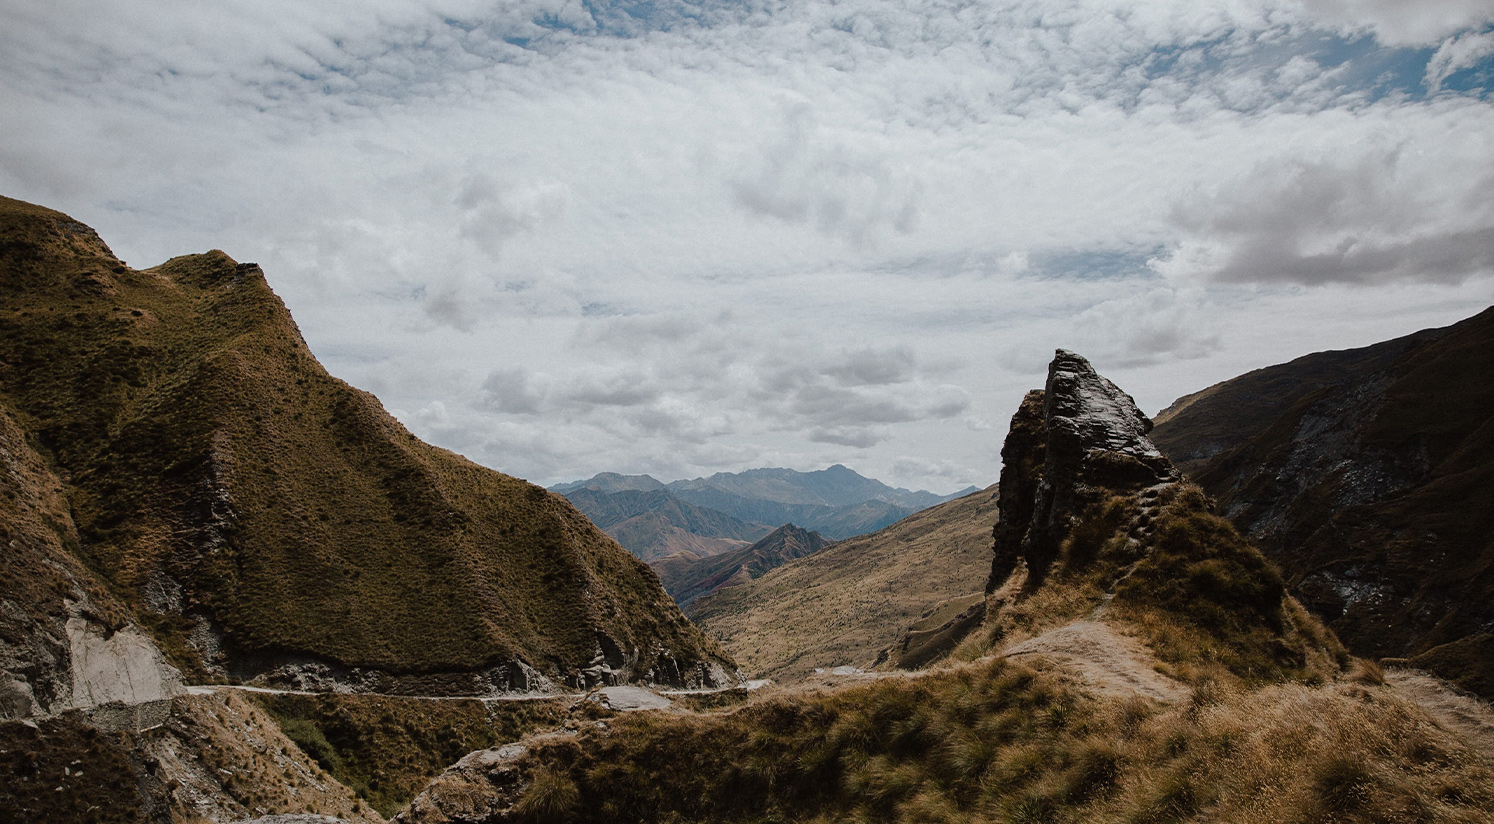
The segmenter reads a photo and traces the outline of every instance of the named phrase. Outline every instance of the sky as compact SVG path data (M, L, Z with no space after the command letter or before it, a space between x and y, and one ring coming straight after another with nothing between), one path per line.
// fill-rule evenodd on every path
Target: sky
M1494 300L1494 0L799 0L345 0L302 1L6 0L0 12L0 193L59 209L92 226L135 268L214 248L259 264L329 372L372 393L419 437L545 486L610 470L672 480L773 465L812 471L838 462L894 485L944 492L997 480L1002 437L1024 391L1041 387L1055 347L1079 351L1153 415L1183 393L1310 352L1360 346L1472 316Z

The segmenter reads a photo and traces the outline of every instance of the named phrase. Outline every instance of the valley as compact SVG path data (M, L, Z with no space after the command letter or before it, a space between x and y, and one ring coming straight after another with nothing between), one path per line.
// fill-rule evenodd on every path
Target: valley
M546 490L417 439L367 394L326 373L259 268L214 251L133 270L88 226L44 207L0 198L0 766L0 820L23 822L689 822L1490 821L1494 803L1494 714L1487 705L1489 472L1491 313L1365 349L1312 355L1183 397L1154 422L1080 354L1060 349L999 434L1000 483L947 496L890 487L837 464L815 472L764 468L673 482L611 472Z

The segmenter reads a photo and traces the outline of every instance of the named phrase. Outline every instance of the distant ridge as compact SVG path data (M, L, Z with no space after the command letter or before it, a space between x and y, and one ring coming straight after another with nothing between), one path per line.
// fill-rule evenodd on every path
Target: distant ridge
M787 523L753 545L706 558L680 553L651 563L667 590L688 614L690 605L698 598L753 580L788 562L817 552L831 544L818 533L806 530Z
M719 512L739 522L765 528L751 539L755 540L776 526L792 523L822 534L826 539L839 540L876 531L920 510L977 491L972 486L951 495L895 488L839 464L809 473L783 468L766 468L663 483L647 475L599 474L590 479L558 484L549 489L567 496L601 527L640 557L651 560L668 547L686 548L680 529L705 540L703 554L709 555L719 539L736 540L739 532L723 532L714 527L697 532L677 517L664 518L658 523L659 535L650 534L640 523L628 531L609 525L641 515L646 511L661 512L669 508L653 500L643 509L640 498L603 504L604 497L628 492L665 492L682 503L681 512L691 506ZM629 515L618 516L625 509Z
M650 561L680 552L689 552L702 556L709 556L746 546L771 531L769 526L745 522L720 511L687 503L661 487L652 490L624 487L608 492L590 486L572 489L564 493L573 504L594 523L640 559Z

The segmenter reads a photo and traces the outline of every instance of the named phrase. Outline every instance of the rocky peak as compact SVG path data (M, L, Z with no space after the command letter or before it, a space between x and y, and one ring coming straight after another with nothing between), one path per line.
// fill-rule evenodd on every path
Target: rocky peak
M1147 436L1153 426L1151 420L1141 412L1132 398L1107 379L1099 375L1085 358L1071 351L1059 349L1049 367L1043 410L1049 435L1050 455L1056 450L1064 458L1081 460L1091 450L1100 449L1146 459L1162 458L1162 454Z
M1148 437L1152 424L1129 395L1095 371L1090 362L1076 353L1059 349L1050 365L1045 389L1030 391L1014 416L1002 451L1003 467L1000 480L999 521L994 532L994 559L986 590L994 591L1024 559L1028 567L1030 584L1040 583L1056 558L1073 521L1083 508L1112 494L1132 492L1177 480L1179 475Z

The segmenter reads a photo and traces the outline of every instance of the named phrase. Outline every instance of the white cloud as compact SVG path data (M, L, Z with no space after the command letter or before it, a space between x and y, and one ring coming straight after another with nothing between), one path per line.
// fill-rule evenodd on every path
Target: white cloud
M1488 55L1478 6L1442 1L1410 16L1394 4L1283 0L1011 0L978 4L892 0L793 3L580 3L575 0L159 3L20 0L0 10L0 191L62 209L93 225L136 266L211 247L260 263L331 371L381 395L419 433L496 467L547 482L613 469L676 476L773 463L815 469L854 454L858 468L910 487L994 481L1004 423L1058 346L1078 347L1104 368L1135 377L1137 398L1200 388L1189 383L1356 338L1356 314L1387 335L1410 323L1449 322L1488 302L1492 110L1486 93L1455 90ZM1372 27L1381 43L1441 44L1431 58L1342 39ZM1300 322L1307 305L1325 320Z
M1388 45L1432 45L1463 29L1494 22L1494 10L1486 0L1330 0L1303 0L1303 4L1310 12L1326 21L1346 25L1352 28L1370 28L1380 41Z
M1475 66L1478 62L1494 53L1494 32L1470 32L1449 39L1442 43L1427 64L1424 83L1430 92L1437 92L1448 77L1458 71Z
M1155 264L1158 271L1177 281L1195 277L1222 283L1291 283L1311 285L1333 282L1367 284L1401 281L1445 283L1494 274L1494 173L1479 158L1487 158L1492 144L1484 134L1455 137L1438 135L1434 151L1417 134L1392 145L1359 147L1351 154L1340 151L1329 157L1274 158L1212 191L1197 193L1178 202L1173 215L1185 238L1174 252Z

